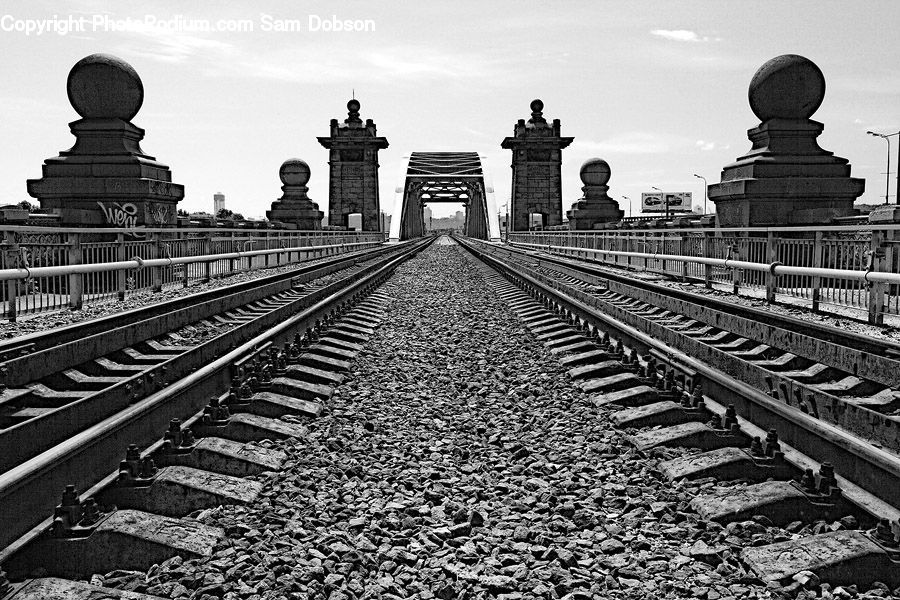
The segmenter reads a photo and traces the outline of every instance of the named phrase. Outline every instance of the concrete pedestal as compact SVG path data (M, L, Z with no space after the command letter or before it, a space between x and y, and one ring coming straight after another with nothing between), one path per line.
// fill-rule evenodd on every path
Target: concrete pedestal
M848 161L820 148L815 140L823 130L823 125L809 118L821 104L825 91L824 77L816 65L807 59L792 54L771 59L759 69L751 82L749 94L751 107L763 123L747 132L753 147L748 153L723 169L720 183L709 186L709 199L715 203L719 227L740 227L829 224L834 218L856 214L852 203L864 192L864 179L851 178Z
M606 185L612 173L607 162L598 158L587 160L581 167L580 174L583 185L583 197L574 203L567 214L570 230L586 230L602 228L605 223L620 221L624 215L624 211L620 210L618 203L607 194L610 186Z
M169 168L143 152L138 143L144 138L144 130L131 123L143 101L143 87L138 75L128 63L109 55L95 54L79 61L71 70L68 80L68 95L73 107L83 118L69 125L77 143L69 150L61 152L57 157L44 160L42 179L27 180L28 193L39 200L42 209L49 209L60 217L60 224L66 226L111 226L124 228L172 226L176 224L177 203L184 195L183 186L173 183Z
M322 224L323 212L319 210L318 205L308 198L308 189L307 184L310 177L310 169L307 163L299 159L289 159L282 164L279 173L282 183L283 196L271 204L271 210L266 211L267 220L282 222L287 229L312 230L321 230Z

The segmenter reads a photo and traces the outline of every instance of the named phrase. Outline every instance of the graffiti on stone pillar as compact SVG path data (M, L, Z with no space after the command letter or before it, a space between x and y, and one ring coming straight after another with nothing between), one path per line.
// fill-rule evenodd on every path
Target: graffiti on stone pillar
M107 223L114 226L129 229L133 229L137 227L137 215L138 209L136 205L132 203L128 203L122 204L114 202L108 207L102 202L96 202L101 208Z
M148 212L148 215L150 219L150 225L156 224L159 225L166 225L170 223L172 212L172 207L162 204L154 204Z

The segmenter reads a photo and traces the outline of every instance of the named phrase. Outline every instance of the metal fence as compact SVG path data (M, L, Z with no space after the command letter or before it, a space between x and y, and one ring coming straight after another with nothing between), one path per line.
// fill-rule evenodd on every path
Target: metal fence
M794 228L623 230L605 230L593 232L574 232L556 231L509 233L509 243L544 247L555 253L591 259L608 265L674 276L687 280L703 281L708 288L725 288L735 293L765 298L769 301L797 299L807 301L814 311L826 310L825 305L863 310L871 323L883 323L884 315L900 315L900 294L899 285L840 275L837 271L900 274L900 226L820 226L814 230ZM769 266L778 265L815 269L816 273L776 275L777 269L753 269L702 263L702 258L727 259Z
M189 286L242 272L300 262L314 258L375 246L384 242L384 234L368 232L222 229L123 229L101 228L67 229L51 227L3 227L0 248L0 269L24 269L27 276L35 269L120 262L135 260L135 269L105 269L82 273L46 274L6 280L0 287L0 310L7 319L15 320L17 316L69 308L80 309L84 304L113 300L123 300L135 294ZM200 260L142 268L143 261L158 259L182 259L186 257L207 257ZM213 255L230 255L222 258L209 259Z

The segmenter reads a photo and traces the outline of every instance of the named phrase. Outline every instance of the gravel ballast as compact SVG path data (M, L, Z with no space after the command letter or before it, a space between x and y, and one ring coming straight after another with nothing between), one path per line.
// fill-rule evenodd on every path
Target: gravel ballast
M440 241L400 268L381 290L390 297L385 321L358 359L352 375L335 393L319 420L302 420L309 430L308 438L271 445L290 453L285 469L258 477L265 483L264 497L252 506L225 506L196 513L193 518L225 528L228 534L210 559L183 562L176 558L145 573L117 572L93 582L172 598L285 599L523 599L773 598L781 595L746 572L734 556L742 545L768 543L790 533L752 521L724 526L702 522L688 507L689 500L713 481L671 484L656 472L657 458L639 455L608 422L606 409L594 407L588 396L572 385L555 358L523 326L493 290L474 260L460 247Z

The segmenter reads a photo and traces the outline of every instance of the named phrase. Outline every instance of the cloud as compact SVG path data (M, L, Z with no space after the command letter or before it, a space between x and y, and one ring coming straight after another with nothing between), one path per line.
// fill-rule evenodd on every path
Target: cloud
M722 145L715 143L717 142L711 141L697 140L695 145L699 150L704 151L709 151L718 149L722 150L726 150L730 148L730 144Z
M683 145L683 140L646 132L628 132L621 134L615 135L604 140L597 141L585 140L576 140L572 146L592 153L609 154L660 154L672 151L673 147Z
M292 64L285 66L286 61L284 53L269 53L265 55L246 55L243 60L226 62L216 65L209 74L242 77L255 77L293 83L300 82L304 83L380 81L414 83L431 80L459 82L471 77L485 79L496 70L493 65L481 60L474 54L456 54L422 46L408 45L385 47L362 54L353 46L330 46L327 52L316 46L293 48L290 52L302 55L304 59L301 69Z
M651 35L657 36L671 41L682 42L698 42L721 41L721 38L711 38L707 36L699 36L696 32L688 30L671 30L658 29L650 31Z
M212 51L218 57L235 54L235 47L231 44L207 38L190 35L161 33L150 31L134 31L144 37L146 41L136 44L127 44L121 47L123 51L129 54L167 63L183 63L198 54L208 54Z

